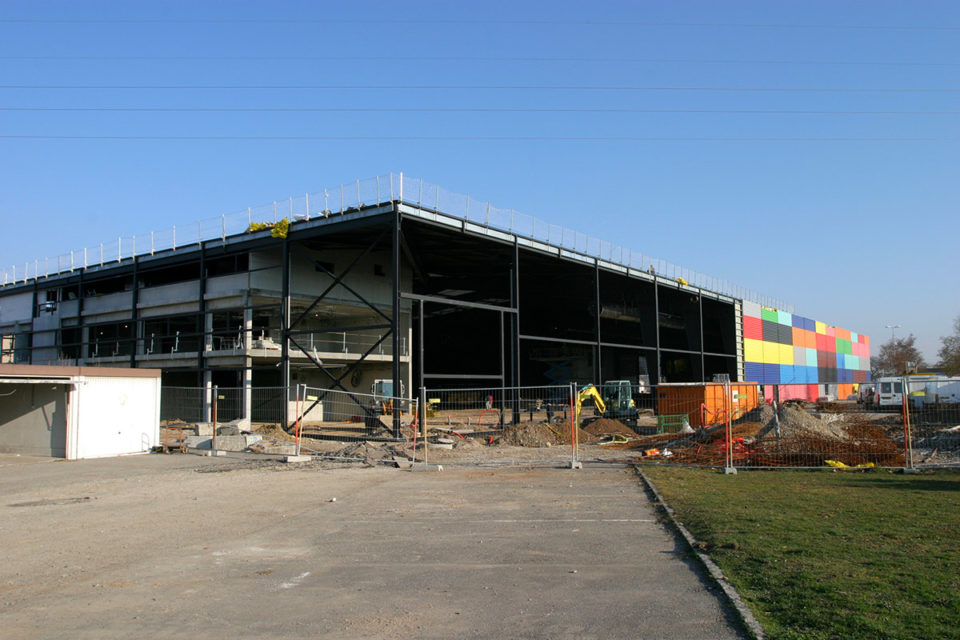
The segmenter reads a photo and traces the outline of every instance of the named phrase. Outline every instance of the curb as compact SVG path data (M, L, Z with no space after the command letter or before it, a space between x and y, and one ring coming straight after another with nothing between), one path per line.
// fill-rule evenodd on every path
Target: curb
M638 465L633 468L646 487L654 497L656 503L668 517L672 526L685 540L690 550L697 558L714 582L721 588L727 599L729 604L734 608L749 632L757 640L764 640L766 636L764 629L747 606L740 595L713 560L706 554L699 551L697 541L693 536L677 519L674 511L664 500L655 486Z

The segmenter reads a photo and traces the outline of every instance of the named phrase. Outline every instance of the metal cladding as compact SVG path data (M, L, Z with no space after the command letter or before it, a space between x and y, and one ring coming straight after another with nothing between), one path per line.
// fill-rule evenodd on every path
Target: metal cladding
M744 372L746 380L766 385L785 385L798 386L790 396L815 399L820 395L818 385L826 384L837 385L837 397L845 397L853 392L853 384L870 382L870 337L786 312L768 308L755 303L743 301Z

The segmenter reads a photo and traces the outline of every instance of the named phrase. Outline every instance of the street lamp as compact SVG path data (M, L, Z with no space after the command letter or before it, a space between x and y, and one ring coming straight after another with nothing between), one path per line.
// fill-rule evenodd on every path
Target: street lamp
M891 329L891 342L895 342L895 329L897 328L901 328L901 324L898 324L894 325L885 325L885 328Z

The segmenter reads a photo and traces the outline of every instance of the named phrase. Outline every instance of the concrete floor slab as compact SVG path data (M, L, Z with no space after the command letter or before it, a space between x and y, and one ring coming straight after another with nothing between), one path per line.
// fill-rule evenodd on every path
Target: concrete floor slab
M742 633L712 587L703 580L673 536L662 527L632 471L621 469L461 469L425 474L385 468L348 468L188 456L144 456L43 465L9 465L1 478L0 530L7 560L0 566L0 627L8 637L69 638L194 637L285 638L740 638Z

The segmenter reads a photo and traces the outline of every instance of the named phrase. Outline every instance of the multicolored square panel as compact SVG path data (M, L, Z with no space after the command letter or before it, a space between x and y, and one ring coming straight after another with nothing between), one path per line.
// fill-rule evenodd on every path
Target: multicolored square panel
M780 385L856 384L870 381L870 337L803 317L744 301L743 307L744 364L746 381Z

